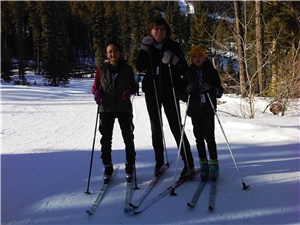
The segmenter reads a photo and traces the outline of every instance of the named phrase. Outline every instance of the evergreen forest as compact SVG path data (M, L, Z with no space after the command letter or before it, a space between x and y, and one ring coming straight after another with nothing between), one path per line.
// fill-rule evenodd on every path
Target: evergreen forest
M209 59L213 61L214 65L218 70L227 93L236 93L244 97L255 96L267 96L272 97L276 100L299 97L300 71L300 2L294 1L188 1L188 5L178 1L1 1L1 75L3 80L11 81L17 76L20 84L27 85L25 71L30 69L43 76L47 85L56 86L66 86L71 77L81 77L95 70L105 58L105 46L108 41L113 40L119 42L124 48L124 57L134 69L140 43L143 37L149 34L149 22L158 17L164 17L172 28L171 38L179 42L188 62L188 53L193 45L200 45L205 48Z

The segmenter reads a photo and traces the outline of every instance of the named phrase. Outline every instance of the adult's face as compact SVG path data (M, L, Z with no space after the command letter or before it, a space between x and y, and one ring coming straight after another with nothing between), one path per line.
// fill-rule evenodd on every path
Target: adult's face
M151 35L154 39L156 43L160 43L163 42L166 36L166 30L165 26L161 25L163 26L157 26L153 27L151 31Z

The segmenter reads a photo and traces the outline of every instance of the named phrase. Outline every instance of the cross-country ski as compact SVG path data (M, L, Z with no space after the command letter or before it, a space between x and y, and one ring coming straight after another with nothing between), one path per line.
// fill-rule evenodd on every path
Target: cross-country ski
M130 179L129 181L129 179L127 180L126 187L125 197L124 212L129 212L130 204L132 193L132 181L134 178Z
M175 188L175 189L184 183L193 178L187 177L186 178L178 180L175 182L175 186L173 188L173 185L170 186L155 197L147 202L140 210L140 208L138 209L130 208L130 212L131 211L135 213L140 213L144 211L151 206L168 194L171 194L172 189ZM193 176L197 175L200 171L199 168L197 171L196 169L193 175Z
M210 210L214 210L215 206L215 199L216 195L217 181L213 179L211 181L210 195L209 198L209 208Z
M96 198L92 206L89 210L86 210L87 213L91 215L94 213L104 196L107 190L113 179L119 168L119 166L116 166L114 169L114 171L112 175L112 177L107 183L105 182L101 188L99 193Z
M192 201L190 201L186 204L190 207L194 207L200 196L205 185L207 181L208 180L201 180L198 187L195 192L191 200Z
M171 165L173 161L173 160L169 163L164 165L164 167L161 173L157 176L150 180L148 185L144 192L143 193L135 203L130 203L130 206L134 208L138 208L142 203L151 191L155 185L156 185L160 178L167 170Z

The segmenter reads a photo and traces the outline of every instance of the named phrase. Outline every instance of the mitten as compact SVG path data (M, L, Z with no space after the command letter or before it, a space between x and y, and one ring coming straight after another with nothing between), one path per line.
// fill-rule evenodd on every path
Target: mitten
M177 57L174 53L171 61L171 62L174 66L175 65L178 63L179 59L179 57Z
M128 90L124 91L122 96L122 100L130 100L130 99L132 92L131 90Z
M187 87L186 91L189 95L193 93L194 93L194 92L196 88L196 84L194 83L190 83Z
M147 36L142 39L142 44L140 48L140 49L144 50L148 52L149 48L149 47L154 41L153 37L151 36Z
M166 64L173 63L171 64L176 65L178 63L179 59L176 55L169 50L167 51L165 51L162 60L163 63Z
M97 90L96 90L94 94L94 99L98 105L101 105L102 103L103 97L101 91Z
M214 89L212 86L206 83L202 83L201 85L200 83L200 89L202 93L208 92Z

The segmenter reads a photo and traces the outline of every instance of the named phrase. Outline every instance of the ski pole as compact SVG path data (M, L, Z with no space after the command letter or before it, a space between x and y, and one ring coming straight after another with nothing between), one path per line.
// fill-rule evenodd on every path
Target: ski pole
M134 190L140 189L139 188L137 185L137 181L136 170L136 165L134 161L134 170L135 184ZM131 102L133 110L134 111L133 103L134 101L135 96L134 95L131 99ZM132 135L133 134L134 126L133 121L132 123L132 129L131 127L132 131ZM133 118L133 115L132 116Z
M162 118L162 117L158 101L157 90L156 84L155 81L155 76L154 74L152 61L151 57L150 48L149 51L149 56L150 64L152 75L153 79L152 77L153 82L154 90L156 101L157 108L160 124L162 136L163 146L164 144L164 150L167 162L167 165L169 165L168 155L167 152L164 133L163 129Z
M182 126L180 122L180 118L179 109L178 107L176 98L175 93L173 80L172 75L170 64L171 63L168 63L169 73L172 87L174 102L176 110L178 121L179 128L181 133L182 133ZM186 162L188 168L188 172L190 176L190 174L189 165L187 157L186 148L185 144L183 144L184 153ZM181 149L181 145L178 150L180 153ZM184 136L184 131L183 134Z
M190 95L188 95L188 98L186 106L186 112L185 114L183 126L181 132L181 136L180 140L179 149L180 149L183 142L184 131L186 122L188 106L189 106L190 99ZM175 192L176 178L177 174L178 164L180 152L179 150L178 152L176 164L176 168L175 170L174 181L173 186L171 191L170 194L174 196L174 195L178 195Z
M243 188L245 190L250 187L250 185L246 185L244 181L242 176L238 167L235 159L230 146L224 131L218 116L216 110L208 93L207 92L207 96L209 100L211 105L214 112L214 114L215 114L219 124L224 136L230 153L234 163L239 175L242 182Z
M95 126L94 135L92 147L92 152L90 161L90 165L88 178L88 182L87 189L85 193L88 194L92 194L89 192L90 180L92 168L93 159L94 151L95 142L97 130L98 118L99 110L99 106L97 106L97 110L96 119Z
M140 188L137 186L137 182L136 169L136 165L134 162L134 171L135 183L135 187L132 189L137 190Z

